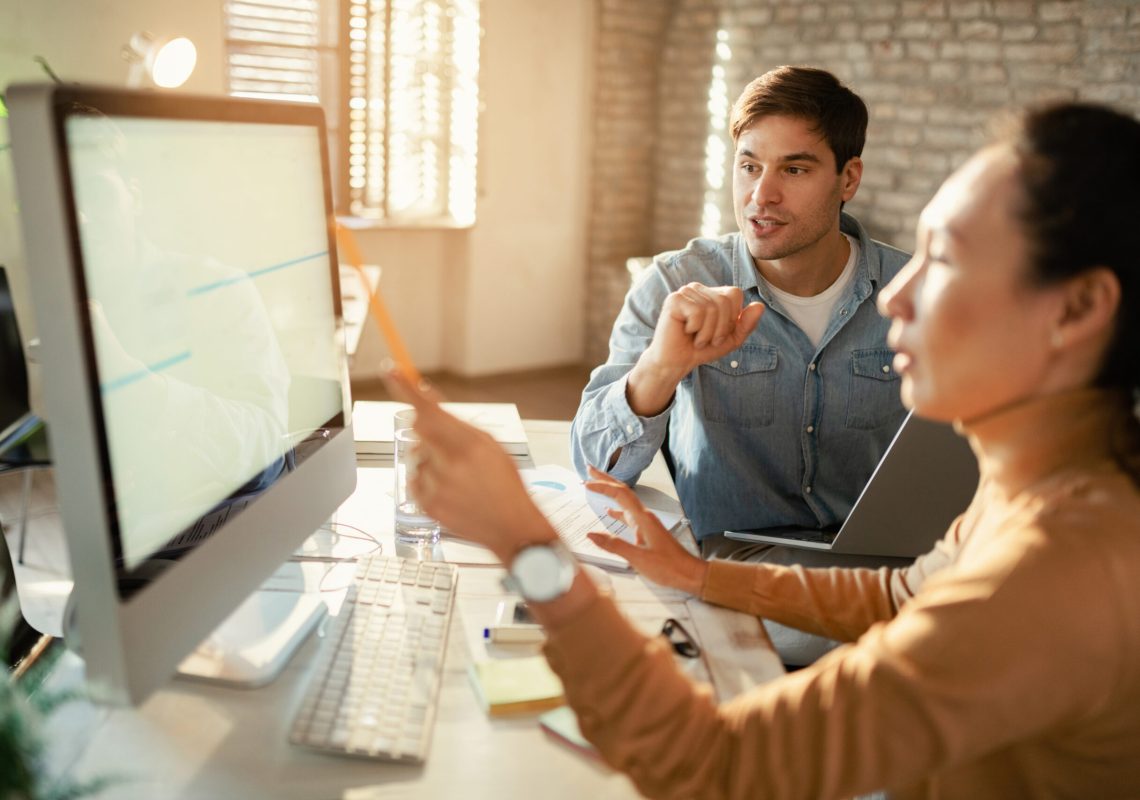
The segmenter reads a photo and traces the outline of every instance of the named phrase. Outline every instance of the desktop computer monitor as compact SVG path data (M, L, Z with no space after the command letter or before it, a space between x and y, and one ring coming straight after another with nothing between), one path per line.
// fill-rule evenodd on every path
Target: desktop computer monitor
M318 106L61 85L18 85L7 90L14 163L31 290L41 340L40 363L60 512L71 560L75 619L92 694L105 702L139 702L168 678L182 660L332 514L355 486L355 466L324 119Z

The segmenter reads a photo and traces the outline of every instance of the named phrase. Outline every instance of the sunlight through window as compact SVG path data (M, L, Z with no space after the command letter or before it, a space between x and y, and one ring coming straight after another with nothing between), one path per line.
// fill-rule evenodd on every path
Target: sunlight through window
M726 165L729 155L727 124L730 107L726 78L726 65L731 59L732 55L728 40L728 31L721 29L716 33L715 62L712 68L708 92L707 110L709 115L708 136L705 149L705 199L702 216L701 234L704 238L720 236L722 216L718 200L725 181Z
M349 151L350 212L354 215L397 222L436 220L465 225L474 222L477 137L479 44L479 0L350 0L350 16L364 24L351 26L363 34L358 49L355 40L350 84ZM356 49L363 57L355 61Z

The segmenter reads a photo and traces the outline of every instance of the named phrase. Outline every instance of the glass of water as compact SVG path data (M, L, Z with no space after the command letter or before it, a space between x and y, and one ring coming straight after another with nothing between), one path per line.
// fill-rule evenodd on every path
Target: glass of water
M408 481L415 473L417 462L415 448L419 440L412 428L415 418L415 410L410 408L397 411L394 416L395 516L395 540L397 544L413 545L417 548L432 547L440 538L440 526L438 522L425 514L408 489Z

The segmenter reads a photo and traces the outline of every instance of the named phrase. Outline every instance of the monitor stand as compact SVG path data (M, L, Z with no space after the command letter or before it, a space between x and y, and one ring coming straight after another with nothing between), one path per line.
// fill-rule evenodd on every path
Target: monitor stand
M197 647L179 666L176 677L236 687L255 688L271 682L282 670L293 654L325 615L326 607L319 591L312 589L287 588L281 589L263 587L252 594ZM266 584L280 584L284 573L296 569L299 575L300 565L288 562Z

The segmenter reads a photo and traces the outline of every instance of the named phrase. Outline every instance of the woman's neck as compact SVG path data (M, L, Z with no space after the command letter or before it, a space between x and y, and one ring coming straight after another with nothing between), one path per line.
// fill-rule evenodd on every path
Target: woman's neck
M1125 393L1091 388L1083 388L1028 399L1007 405L978 419L956 423L957 428L968 437L977 457L984 480L993 480L1011 495L1061 470L1105 459L1114 451L1113 440L1115 433L1131 412Z

